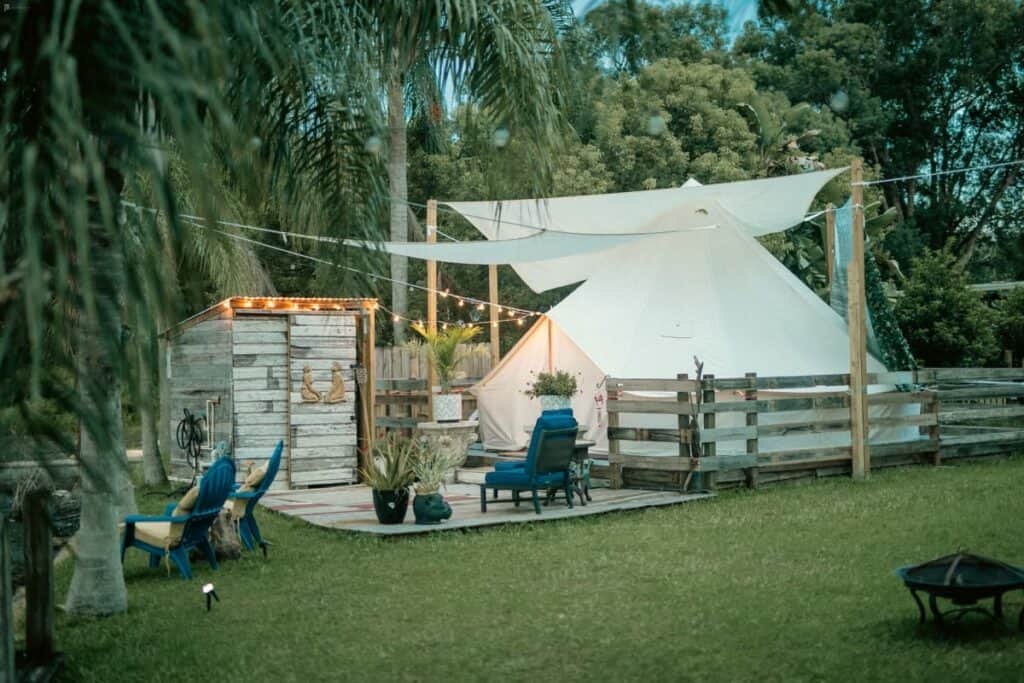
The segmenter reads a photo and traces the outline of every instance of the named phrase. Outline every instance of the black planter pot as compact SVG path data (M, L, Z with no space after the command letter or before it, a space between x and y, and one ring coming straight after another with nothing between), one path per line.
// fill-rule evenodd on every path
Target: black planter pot
M378 521L382 524L399 524L403 522L407 513L409 501L409 489L402 489L394 491L381 491L374 489L372 493L374 507Z
M415 496L413 507L417 525L434 525L439 524L444 520L450 518L452 514L452 510L450 506L439 493L433 493L429 494L419 494Z

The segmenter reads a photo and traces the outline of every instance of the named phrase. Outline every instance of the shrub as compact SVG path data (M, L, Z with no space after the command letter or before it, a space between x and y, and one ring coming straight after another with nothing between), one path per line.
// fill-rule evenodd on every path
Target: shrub
M967 288L967 278L956 265L956 259L948 250L936 251L928 250L914 262L912 273L898 302L896 311L902 330L916 357L925 366L948 367L984 365L997 357L999 352L994 315L983 302L979 294Z
M1000 339L1001 348L1012 351L1015 359L1024 359L1024 288L1019 288L1010 291L995 304L995 311L997 319L997 326Z

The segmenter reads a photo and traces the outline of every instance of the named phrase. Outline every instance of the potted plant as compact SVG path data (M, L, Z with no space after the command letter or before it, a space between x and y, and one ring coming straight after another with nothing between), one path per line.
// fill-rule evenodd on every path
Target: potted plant
M453 511L440 492L447 473L459 464L459 455L440 451L424 446L420 451L412 466L415 477L415 497L412 505L417 525L438 524L451 517Z
M413 466L419 456L422 447L420 443L414 440L402 438L393 433L375 442L371 460L367 467L360 470L361 479L371 487L374 507L378 520L381 524L399 524L404 521L409 503L409 488L413 483L415 477Z
M570 408L572 396L578 393L578 383L575 376L565 371L557 371L553 373L545 372L538 373L535 379L528 383L525 393L529 396L540 399L542 411Z
M461 347L464 343L472 341L479 332L479 328L472 326L461 326L451 325L439 331L431 331L417 322L411 326L424 340L427 350L428 361L436 374L440 387L440 393L432 395L432 402L434 419L438 422L459 422L462 418L462 394L451 393L451 386L454 379L458 363L465 357L466 353Z

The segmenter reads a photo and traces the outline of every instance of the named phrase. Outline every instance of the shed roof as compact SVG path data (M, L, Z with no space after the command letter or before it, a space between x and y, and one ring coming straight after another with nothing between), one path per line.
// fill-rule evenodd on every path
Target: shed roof
M285 313L296 311L315 314L346 310L377 309L379 305L376 298L307 297L253 296L234 296L223 300L181 321L162 333L168 337L177 336L192 326L208 319L216 317L228 311L248 312L266 314L275 310Z

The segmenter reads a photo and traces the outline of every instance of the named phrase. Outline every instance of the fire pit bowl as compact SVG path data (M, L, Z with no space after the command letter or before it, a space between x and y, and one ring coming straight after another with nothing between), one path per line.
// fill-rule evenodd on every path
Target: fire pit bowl
M944 618L952 616L956 621L971 611L981 613L1000 623L1003 619L1002 601L1003 593L1024 588L1024 570L997 560L967 553L959 552L923 563L899 568L895 572L909 590L919 609L919 622L923 624L926 620L926 611L917 591L928 593L929 605L937 627L941 633L946 625ZM937 598L949 599L955 608L942 613L938 606ZM978 605L978 601L993 598L992 612ZM1018 619L1018 628L1024 631L1024 607Z

